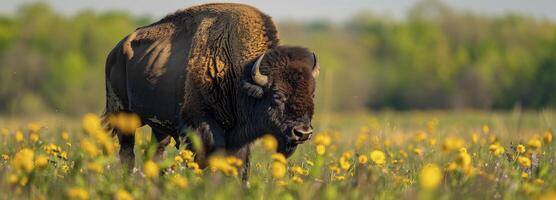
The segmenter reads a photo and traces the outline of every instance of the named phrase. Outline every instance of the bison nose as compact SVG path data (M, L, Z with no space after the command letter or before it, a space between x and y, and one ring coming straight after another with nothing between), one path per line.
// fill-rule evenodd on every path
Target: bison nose
M298 125L300 126L295 126L292 130L292 136L295 140L302 141L308 140L312 134L312 132L313 132L311 127L306 125Z

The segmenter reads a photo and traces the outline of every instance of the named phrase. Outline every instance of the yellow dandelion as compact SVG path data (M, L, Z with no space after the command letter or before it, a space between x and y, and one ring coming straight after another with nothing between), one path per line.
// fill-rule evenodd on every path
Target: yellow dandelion
M381 151L379 150L375 150L370 153L370 158L375 164L380 165L384 164L386 162L386 158L385 154Z
M460 152L456 159L456 162L458 165L463 167L471 165L471 156L465 151L461 151L463 152Z
M141 120L139 116L133 113L119 113L117 114L111 115L108 120L111 126L115 127L123 133L128 135L132 135L135 133L136 129L140 127L141 125Z
M529 174L525 172L522 172L521 174L521 178L527 179L529 176Z
M12 166L17 170L23 171L28 173L32 171L34 167L34 153L31 149L27 148L24 148L16 153L12 161Z
M365 164L369 161L368 160L367 156L363 155L360 155L358 158L358 162L361 164Z
M284 155L280 153L274 153L271 157L275 162L279 162L285 164L287 163L287 161Z
M427 164L420 172L419 178L421 186L425 189L430 190L437 188L440 184L443 178L442 172L438 166L434 164Z
M320 133L315 135L313 141L315 145L322 145L326 146L331 144L331 138L329 134L327 133Z
M303 179L301 177L297 176L293 176L291 180L292 180L293 183L297 184L301 184L303 183Z
M184 161L184 159L180 156L175 156L174 159L175 162L179 164L183 163Z
M519 153L524 153L526 150L525 146L521 144L520 144L516 147L516 151Z
M418 131L415 135L415 140L418 142L422 141L426 139L427 139L427 135L426 132L422 131Z
M9 183L14 185L18 183L19 180L17 175L12 175L14 174L10 175L8 178L8 181Z
M30 141L33 143L35 143L39 141L40 137L36 132L32 132L29 136Z
M319 155L324 155L326 150L324 145L320 144L318 145L316 145L316 153Z
M153 161L151 160L149 160L144 163L143 170L146 177L151 178L157 178L159 175L160 169L158 165Z
M345 176L334 176L334 180L337 181L341 181L345 180Z
M81 144L81 148L90 156L94 158L98 156L100 154L100 150L98 148L95 144L95 143L87 139L83 139L85 140L82 140L80 144Z
M524 167L530 167L531 165L531 160L527 157L523 156L519 156L517 160L520 165Z
M421 156L425 155L424 154L424 149L417 147L418 148L414 148L413 151L416 155Z
M24 136L22 131L18 130L17 132L16 130L15 137L16 142L20 143L24 141Z
M553 139L553 135L551 131L545 131L543 135L543 141L546 143L544 144L548 144L551 143Z
M541 148L542 146L542 142L537 138L533 138L528 141L528 146L533 150L537 150Z
M194 160L194 153L192 151L188 150L181 150L179 154L183 159L185 162L189 162Z
M123 189L119 189L115 194L114 199L117 200L132 200L134 199L132 195L130 193Z
M479 141L479 136L477 132L472 132L471 135L471 140L473 144L477 144Z
M286 172L286 165L284 163L280 162L273 162L271 166L271 175L275 178L281 178L285 176Z
M38 168L43 168L47 166L49 161L47 156L41 155L39 155L35 160L35 166Z
M289 185L288 184L287 182L283 180L280 180L276 182L277 185L281 187L285 187Z
M498 156L502 155L505 151L504 147L503 147L499 144L498 143L494 143L489 146L489 150L496 156Z
M92 162L86 165L87 170L93 172L94 172L98 174L103 173L104 169L104 167L100 164Z
M458 166L459 165L454 162L450 162L445 168L446 171L455 171L457 168Z
M188 183L187 179L186 179L179 174L177 174L173 176L172 177L170 180L171 184L175 186L175 187L182 188L186 188L188 185Z
M78 187L72 187L67 190L67 194L70 199L74 199L85 200L89 199L89 193L85 189Z
M67 131L63 131L61 135L63 140L66 141L70 140L69 139L69 133Z
M70 169L71 168L67 165L65 163L62 167L62 171L65 173L68 173Z
M10 156L6 154L2 154L1 157L2 159L6 161L10 159Z
M347 157L343 156L341 158L340 156L339 164L340 162L340 167L345 170L348 170L349 169L351 165L349 159Z
M465 145L465 141L461 138L453 137L448 137L446 138L445 138L443 143L442 146L443 150L446 151L452 151L457 150L461 148Z
M268 134L264 136L263 136L262 140L262 144L264 149L269 152L271 152L275 151L278 145L278 143L276 139L273 135L269 134Z

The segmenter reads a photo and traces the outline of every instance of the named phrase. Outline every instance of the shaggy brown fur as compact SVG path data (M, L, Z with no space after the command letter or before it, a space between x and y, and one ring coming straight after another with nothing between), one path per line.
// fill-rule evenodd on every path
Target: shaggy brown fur
M178 11L150 25L139 28L121 41L109 54L106 67L107 100L106 115L122 112L130 112L138 114L144 123L151 127L156 138L160 143L157 155L162 153L169 140L169 136L177 138L184 128L189 128L201 135L207 153L221 148L248 161L249 143L263 134L271 132L279 139L281 151L289 155L300 141L291 141L288 135L295 126L310 130L310 123L313 113L313 98L315 82L312 72L316 64L313 54L303 48L278 46L278 40L276 28L270 17L252 7L240 4L206 4ZM257 86L251 79L251 67L256 59L265 53L267 57L262 61L261 72L269 77L270 83L265 86ZM133 137L123 135L114 130L120 139L121 147L120 154L128 163L133 157ZM251 95L257 93L262 95Z

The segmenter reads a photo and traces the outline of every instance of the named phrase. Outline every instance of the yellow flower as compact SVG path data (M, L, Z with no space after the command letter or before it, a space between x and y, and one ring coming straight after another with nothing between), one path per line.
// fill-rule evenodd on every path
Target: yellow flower
M17 175L12 174L12 176L11 174L8 178L8 182L11 184L16 184L18 183L18 179Z
M39 155L35 160L35 164L37 168L42 168L47 166L49 161L47 156L41 155Z
M100 151L95 144L91 141L87 139L85 139L81 141L81 148L90 156L94 158L98 156L100 152Z
M542 143L539 139L535 138L533 138L528 141L528 145L531 149L536 150L541 148L542 147Z
M179 164L183 163L184 161L182 157L180 156L175 156L174 159L175 162Z
M188 150L181 150L179 154L183 159L185 162L189 162L194 160L194 153L192 151Z
M443 178L443 176L441 170L437 165L433 164L428 164L420 171L420 175L419 177L421 186L425 189L431 190L437 188L438 186L441 182Z
M543 135L543 142L544 140L545 144L548 144L552 142L553 138L552 132L550 131L545 131Z
M33 164L34 158L34 153L31 149L27 148L24 148L16 153L12 161L12 165L16 170L20 170L28 173L32 171L34 167L34 162Z
M243 165L243 161L240 159L234 156L229 156L225 158L228 163L229 164L236 167L241 167Z
M456 170L458 165L454 162L450 162L446 167L445 170L448 171L454 171Z
M530 167L531 165L531 160L527 157L523 156L519 156L517 160L518 160L519 164L523 166L524 167Z
M271 173L274 178L281 178L285 176L286 172L286 165L284 163L280 162L273 162L271 166Z
M380 165L384 164L386 161L386 157L384 153L382 151L378 150L375 150L370 153L370 157L371 159L375 164Z
M43 126L38 123L28 123L27 126L31 134L32 133L37 133L42 127Z
M368 160L367 156L363 155L360 155L358 158L358 162L361 164L365 164L369 161Z
M292 172L296 174L304 175L308 175L309 171L308 173L308 170L306 170L299 166L293 166L291 169Z
M62 171L65 173L68 173L70 169L71 168L67 165L65 163L62 167Z
M456 162L458 165L463 167L468 166L471 164L471 157L466 151L461 151L456 159Z
M91 162L86 165L87 170L100 174L101 173L103 173L104 169L105 168L101 165L97 163Z
M293 176L292 178L292 182L298 184L302 184L303 183L303 179L298 176Z
M89 199L89 194L85 189L77 187L72 187L67 190L67 194L70 199L74 199L85 200Z
M67 131L63 131L62 134L62 138L64 141L68 141L69 139L69 135Z
M524 172L521 173L521 178L525 178L525 179L529 177L528 173Z
M479 137L478 133L474 132L472 132L471 137L472 143L477 144L479 141Z
M210 168L213 172L218 170L225 174L227 176L236 176L238 175L238 171L236 167L233 166L235 165L231 165L227 158L226 158L219 156L211 156L209 159L209 166Z
M519 153L524 153L526 150L525 146L521 144L520 144L516 147L516 151Z
M183 178L181 175L177 174L170 179L171 184L179 188L186 188L188 186L188 182L187 179Z
M328 133L324 132L325 133L320 133L315 135L313 141L315 145L322 145L326 146L330 144L331 144L331 138Z
M318 145L316 145L316 153L319 155L324 155L324 154L326 150L324 145L320 144Z
M1 130L1 134L5 137L7 137L9 134L9 129L5 128L2 128Z
M35 143L39 141L39 136L36 132L32 132L29 137L30 137L30 141L33 143Z
M417 142L425 140L427 138L427 134L423 131L418 131L415 136L415 139Z
M278 144L276 139L273 135L269 134L268 134L264 136L263 135L262 142L263 148L267 151L271 152L276 150Z
M489 145L489 149L495 156L499 156L502 155L505 151L504 147L503 147L497 143L496 143Z
M1 157L2 159L7 161L8 160L10 159L9 155L5 154L2 154Z
M280 180L276 182L278 186L282 187L286 187L288 184L287 182L283 180Z
M146 177L151 178L157 178L159 175L160 169L157 164L153 161L151 160L149 160L144 163L143 170Z
M416 155L421 156L425 155L424 154L424 150L422 148L416 147L418 148L413 149L413 151Z
M22 132L18 130L17 132L16 130L15 137L16 142L20 143L24 141L24 137L23 132Z
M111 126L115 127L123 133L128 135L132 135L135 133L136 129L140 127L141 125L141 120L139 116L133 113L117 113L119 114L114 114L109 117L108 120Z
M272 160L276 161L274 162L279 162L285 164L287 163L287 161L284 155L280 153L275 153L271 156L272 158Z
M347 157L343 156L341 158L340 156L339 164L340 162L340 167L345 170L348 170L349 169L351 164L350 163L349 159Z
M119 189L115 194L114 199L119 200L132 200L134 199L132 195L125 190L123 189Z
M446 138L445 138L443 143L442 146L443 150L446 151L450 151L457 150L463 147L465 143L465 141L461 138L452 137L448 137Z
M345 176L335 176L334 179L336 181L341 181L345 180Z

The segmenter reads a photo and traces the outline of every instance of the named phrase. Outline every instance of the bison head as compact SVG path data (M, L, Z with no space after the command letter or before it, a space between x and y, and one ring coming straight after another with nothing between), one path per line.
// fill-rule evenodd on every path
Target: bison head
M248 94L256 99L254 116L262 127L262 131L269 133L273 133L279 142L278 152L282 153L289 157L295 150L298 145L311 138L312 132L311 122L314 110L315 80L319 72L319 68L315 54L304 48L296 47L277 47L262 55L255 61L251 68L249 75L251 79L245 88Z

